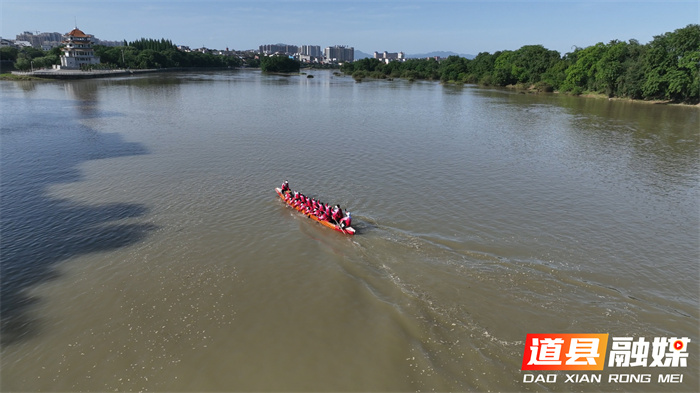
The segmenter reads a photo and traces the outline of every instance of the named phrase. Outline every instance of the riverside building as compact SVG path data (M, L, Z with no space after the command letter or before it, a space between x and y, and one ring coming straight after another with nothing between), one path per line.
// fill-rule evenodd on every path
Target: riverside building
M380 53L375 51L374 54L374 58L382 61L388 64L391 61L406 61L405 56L403 52L394 53L390 53L386 51L380 54Z
M41 33L37 32L34 34L33 32L25 31L25 32L16 36L16 41L25 41L30 43L32 47L36 48L40 48L43 50L49 50L54 47L59 46L62 40L62 34L55 32L51 33L47 32Z
M259 48L260 53L268 55L274 54L278 54L293 55L297 54L299 50L298 46L294 45L283 44L279 43L281 44L276 44L260 45Z
M94 49L92 48L93 40L93 36L84 33L76 27L75 29L65 35L62 42L65 46L62 48L61 63L61 69L80 69L82 67L100 63L100 59L94 55Z
M324 51L324 56L328 62L337 63L350 62L354 61L354 47L341 46L337 45L332 47L326 47Z
M299 49L299 54L301 55L315 57L321 57L322 55L321 47L317 45L302 45Z

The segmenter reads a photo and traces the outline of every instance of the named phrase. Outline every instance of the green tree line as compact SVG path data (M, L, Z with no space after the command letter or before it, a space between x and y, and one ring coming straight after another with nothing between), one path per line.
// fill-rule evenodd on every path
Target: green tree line
M148 69L156 68L191 67L237 67L242 65L242 60L235 56L224 56L198 52L182 52L171 41L163 39L159 40L143 38L137 41L126 43L122 46L113 47L94 45L95 55L100 57L101 64L92 67L105 69L114 68ZM34 48L24 48L20 50L10 47L2 47L0 51L0 60L12 62L15 69L22 70L38 69L44 67L48 68L55 64L60 64L61 47L54 48L47 52Z
M160 68L193 67L238 67L243 63L237 56L225 56L199 52L182 52L169 40L164 39L158 40L141 38L139 41L125 42L125 46L109 47L98 45L94 46L95 54L100 57L102 67L141 69Z
M133 47L139 50L146 50L148 49L160 52L174 49L178 48L169 40L164 39L159 40L142 38L140 40L127 43L124 39L125 45L123 46L128 46Z
M25 70L44 68L50 68L54 64L60 64L60 58L61 52L59 48L54 48L48 51L43 50L31 47L27 47L20 49L12 47L2 47L0 50L0 60L2 63L2 71L5 72L5 69L12 70L14 69Z
M366 78L395 78L441 80L442 82L473 83L496 86L514 86L524 88L532 88L542 91L559 91L577 95L584 93L601 93L609 96L637 99L660 99L694 103L700 101L700 25L693 24L658 36L644 46L634 39L627 42L615 40L583 48L576 47L573 51L562 56L559 52L547 49L540 45L528 45L516 50L506 50L493 53L481 52L473 59L451 56L439 62L433 59L410 59L404 62L391 62L387 64L371 58L343 64L341 70L357 79Z

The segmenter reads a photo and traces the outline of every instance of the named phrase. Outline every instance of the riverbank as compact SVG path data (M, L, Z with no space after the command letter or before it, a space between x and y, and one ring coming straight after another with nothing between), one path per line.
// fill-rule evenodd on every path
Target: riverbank
M27 72L13 71L9 73L0 74L0 80L19 81L56 79L63 80L79 79L102 78L161 72L197 71L211 71L230 70L231 68L216 67L212 68L190 67L183 67L179 68L141 69L95 70L91 71L73 70L39 70ZM610 97L601 93L586 92L575 96L590 98L606 99L613 101L625 101L664 105L674 105L700 108L700 102L685 102L669 100L644 100L621 97ZM536 85L527 86L520 84L516 85L508 85L501 88L515 90L523 94L537 94L544 93L574 95L567 93L562 93L556 90L552 90ZM310 77L304 71L297 73L268 72L266 73L292 77L296 75ZM366 76L359 79L355 78L356 82L360 82L364 79L385 79ZM460 85L465 83L454 81L443 82L439 83ZM494 88L495 86L477 84L478 87L487 88ZM335 77L344 75L338 72L334 72ZM391 81L396 78L386 78ZM414 79L405 79L411 81Z
M10 75L7 79L3 78L3 80L18 80L41 79L85 79L132 75L136 74L151 73L161 71L158 69L153 69L131 70L127 69L107 70L91 70L87 71L79 70L49 69L42 69L28 72L16 71L12 71ZM4 78L7 74L3 74Z
M26 72L18 71L13 71L9 74L4 74L0 75L0 80L27 80L50 79L68 80L75 79L86 79L125 76L161 72L172 72L198 70L199 71L213 71L228 70L233 69L228 67L181 67L177 68L139 69L92 70L84 71L82 70L44 69Z
M621 97L608 97L607 95L600 93L586 93L578 96L581 97L593 98L602 99L606 99L610 101L632 102L659 105L674 105L686 107L695 107L700 108L700 102L693 103L683 102L671 100L643 100ZM566 94L565 92L560 94ZM556 93L559 94L558 90Z
M606 94L586 91L578 94L556 90L550 85L542 82L533 84L527 84L521 83L502 86L487 83L465 82L457 80L440 80L433 78L399 77L394 78L380 73L360 71L356 71L351 74L343 71L343 76L348 76L354 79L358 83L368 80L388 80L403 79L411 82L419 80L438 82L441 84L458 86L465 85L470 85L482 88L492 88L513 90L521 94L539 94L543 93L558 94L589 98L597 98L611 100L647 103L652 104L675 105L700 108L700 99L689 101L648 99L637 99L626 97L610 97Z
M603 99L611 101L631 102L661 105L675 105L688 107L692 107L694 106L700 108L700 102L696 101L691 102L687 102L672 100L653 100L637 99L626 97L611 97L604 93L586 92L579 94L573 94L556 90L541 87L536 84L530 85L517 84L515 85L508 85L503 88L517 91L522 94L535 94L546 93L567 95L588 98ZM480 87L491 87L493 86L477 85Z
M20 81L37 80L41 80L41 78L33 77L35 76L25 75L18 75L11 73L3 73L1 74L0 75L0 80L13 81Z

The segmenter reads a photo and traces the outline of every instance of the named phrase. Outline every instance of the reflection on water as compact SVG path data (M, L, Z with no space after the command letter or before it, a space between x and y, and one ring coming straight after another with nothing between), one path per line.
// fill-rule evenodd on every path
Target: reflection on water
M4 118L1 134L2 140L2 172L0 187L2 191L0 261L2 272L2 341L4 346L35 331L34 321L24 311L36 300L26 294L26 289L55 276L54 266L59 262L81 254L105 251L129 245L142 239L152 226L140 224L120 224L119 220L146 215L147 207L137 204L87 205L50 197L46 192L51 185L80 181L82 176L78 167L83 161L145 154L145 148L137 143L127 143L117 134L101 134L78 125L77 120L62 113L61 101L43 100L25 113L13 113L21 104L15 99L3 98L3 104L7 114ZM67 92L77 99L94 101L98 86L75 89L73 85L67 84ZM78 116L96 116L82 102L78 107ZM30 129L25 126L28 119L32 119Z
M359 84L326 71L310 71L315 77L268 75L245 70L219 73L171 73L113 79L39 84L29 90L3 83L2 166L3 390L318 391L482 391L571 390L563 381L549 385L523 383L520 368L527 333L601 333L635 337L676 336L698 341L699 174L698 109L442 85L433 82L369 81ZM329 231L285 207L272 189L286 178L299 191L351 209L359 234L351 239ZM698 352L690 354L682 385L634 385L633 390L694 391L698 385ZM631 387L604 383L574 386L580 390L623 390Z

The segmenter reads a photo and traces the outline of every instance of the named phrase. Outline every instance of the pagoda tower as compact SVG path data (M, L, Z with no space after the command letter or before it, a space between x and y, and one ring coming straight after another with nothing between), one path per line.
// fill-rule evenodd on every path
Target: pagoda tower
M94 55L92 35L88 35L76 27L75 29L65 35L62 42L63 45L61 58L61 68L70 69L79 69L85 65L100 64L100 59Z

